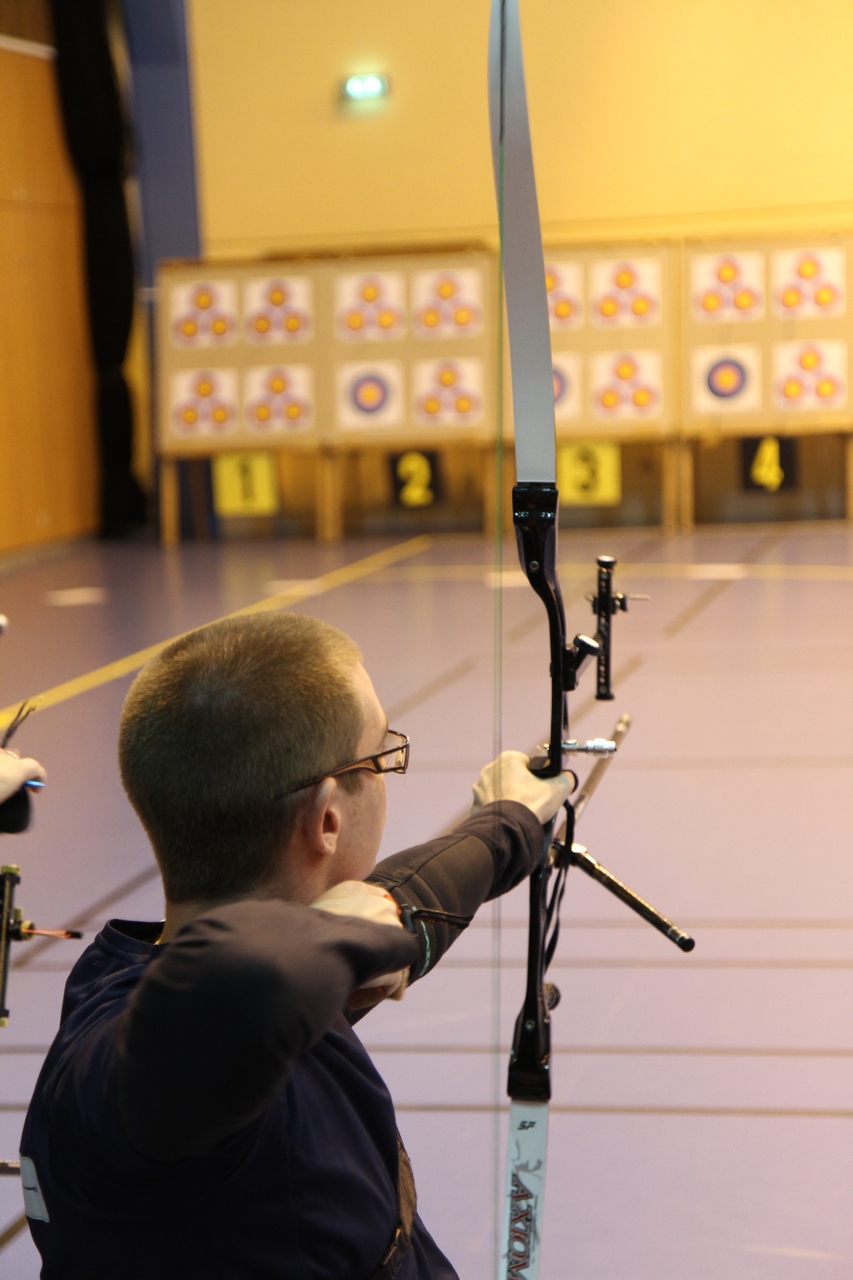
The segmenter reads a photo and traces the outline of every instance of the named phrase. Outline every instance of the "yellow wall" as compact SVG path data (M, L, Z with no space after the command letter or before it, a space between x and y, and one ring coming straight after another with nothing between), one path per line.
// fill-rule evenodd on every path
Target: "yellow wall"
M92 402L92 378L82 270L80 200L62 136L53 66L49 60L0 49L0 368L0 551L87 532L95 528L97 472Z
M843 226L853 220L853 3L835 0L521 0L533 137L545 235L551 242ZM247 254L311 246L494 236L485 85L487 0L188 0L203 235L208 254ZM335 95L342 76L362 70L384 71L392 79L392 96L382 110L362 114L342 112Z

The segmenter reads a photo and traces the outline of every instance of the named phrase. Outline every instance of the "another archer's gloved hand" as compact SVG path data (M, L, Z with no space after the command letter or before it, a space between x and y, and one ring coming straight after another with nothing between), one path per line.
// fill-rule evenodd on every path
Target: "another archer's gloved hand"
M551 820L571 793L572 785L569 775L563 774L553 778L539 778L529 771L530 758L522 752L507 750L483 769L475 786L472 812L476 812L485 805L498 800L512 800L523 804L531 810L543 825Z
M378 886L359 881L344 881L329 889L310 905L315 908L337 915L349 916L402 928L398 905L391 895ZM378 975L363 987L354 992L347 1003L347 1007L354 1010L369 1007L386 998L401 1000L407 987L409 973L408 969L389 974Z

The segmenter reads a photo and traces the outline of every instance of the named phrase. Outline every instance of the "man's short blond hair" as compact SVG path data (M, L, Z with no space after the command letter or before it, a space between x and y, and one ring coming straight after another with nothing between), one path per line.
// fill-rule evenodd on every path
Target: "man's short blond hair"
M230 619L203 627L175 641L144 666L131 687L124 704L119 735L119 759L124 787L150 838L170 901L221 901L253 892L269 879L292 834L301 795L276 799L289 789L352 761L364 727L364 712L352 675L361 652L346 634L314 618L293 613L267 614ZM358 785L358 774L346 783Z

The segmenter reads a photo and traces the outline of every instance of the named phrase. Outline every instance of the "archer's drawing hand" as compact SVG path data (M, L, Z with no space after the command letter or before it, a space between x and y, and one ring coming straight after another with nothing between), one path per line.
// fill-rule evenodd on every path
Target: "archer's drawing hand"
M31 758L19 758L15 750L1 749L0 754L0 804L21 788L28 781L34 780L45 781L47 775L43 767L35 760Z
M386 891L377 886L358 881L343 881L325 892L311 906L333 914L355 917L377 923L403 928L397 903ZM347 1007L352 1010L368 1008L387 998L401 1001L407 985L409 973L408 969L389 974L379 975L368 984L353 992L347 1002Z
M522 803L532 811L543 825L551 820L571 793L572 786L569 775L563 774L553 778L538 778L528 770L530 758L522 752L507 750L482 770L475 786L472 813L476 812L485 805L498 800L512 800Z

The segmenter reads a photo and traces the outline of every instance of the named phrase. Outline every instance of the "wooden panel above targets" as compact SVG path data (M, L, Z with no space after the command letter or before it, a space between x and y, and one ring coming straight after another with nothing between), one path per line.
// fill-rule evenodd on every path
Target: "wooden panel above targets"
M685 250L683 304L683 353L684 429L689 434L716 433L751 436L763 431L797 435L849 427L851 419L848 385L848 358L853 320L848 304L852 240L804 237L799 239L694 245Z

